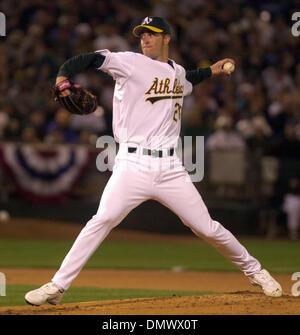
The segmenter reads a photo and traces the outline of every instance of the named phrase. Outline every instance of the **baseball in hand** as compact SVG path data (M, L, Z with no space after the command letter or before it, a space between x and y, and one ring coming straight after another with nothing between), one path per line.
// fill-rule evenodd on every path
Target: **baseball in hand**
M5 222L9 221L10 217L9 213L5 210L0 210L0 222Z
M228 71L232 73L235 69L235 65L234 64L230 62L226 62L223 66L223 69L226 71Z

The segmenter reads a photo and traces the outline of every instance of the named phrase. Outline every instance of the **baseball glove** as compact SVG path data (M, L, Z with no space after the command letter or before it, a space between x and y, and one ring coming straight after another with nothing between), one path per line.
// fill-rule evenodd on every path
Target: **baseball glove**
M70 112L74 114L84 115L92 113L96 110L97 106L97 100L95 96L88 90L83 88L76 84L71 83L70 81L66 79L55 86L52 92L55 100L59 102L62 107L66 109ZM70 90L70 94L66 96L61 95L62 91L66 90L66 89Z

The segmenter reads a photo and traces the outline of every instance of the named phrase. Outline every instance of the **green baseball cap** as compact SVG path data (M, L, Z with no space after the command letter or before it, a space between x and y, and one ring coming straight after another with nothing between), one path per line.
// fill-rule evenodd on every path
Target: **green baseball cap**
M143 31L144 32L146 28L147 29L158 33L163 33L171 35L171 31L170 26L166 20L161 17L152 16L148 16L143 20L141 24L134 27L133 30L133 34L137 37L139 37Z

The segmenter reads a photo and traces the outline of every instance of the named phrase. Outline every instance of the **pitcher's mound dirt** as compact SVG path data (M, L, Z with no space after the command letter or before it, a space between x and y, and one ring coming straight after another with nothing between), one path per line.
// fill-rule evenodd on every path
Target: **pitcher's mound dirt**
M299 314L299 299L286 296L278 298L272 298L264 296L259 293L252 293L247 291L228 294L223 294L196 296L170 297L139 299L129 299L110 301L105 301L65 304L52 307L51 305L36 307L32 306L1 309L0 314L8 314L59 315L157 315L240 315L258 315Z
M248 280L240 273L205 272L185 271L180 272L164 271L158 271L101 269L84 269L72 284L74 286L97 286L105 288L121 288L183 290L213 291L218 293L212 295L194 296L180 296L140 299L133 299L106 301L82 302L67 304L63 304L56 306L47 305L39 307L24 306L0 308L0 314L67 314L130 315L145 314L161 315L175 314L179 315L224 314L258 314L300 314L300 299L290 295L291 280L289 275L279 274L273 276L282 284L285 296L278 298L265 297L260 288L251 286ZM39 286L49 281L56 269L3 268L3 272L6 274L7 284L35 284Z

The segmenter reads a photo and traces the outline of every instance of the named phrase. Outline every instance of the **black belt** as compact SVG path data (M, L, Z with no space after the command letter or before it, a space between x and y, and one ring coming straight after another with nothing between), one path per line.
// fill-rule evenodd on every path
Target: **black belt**
M161 150L152 150L144 148L143 149L143 155L147 155L157 157L163 157L163 151ZM174 148L172 148L167 150L167 156L173 156L174 154ZM137 150L137 148L135 147L128 147L128 152L131 153L135 153Z

